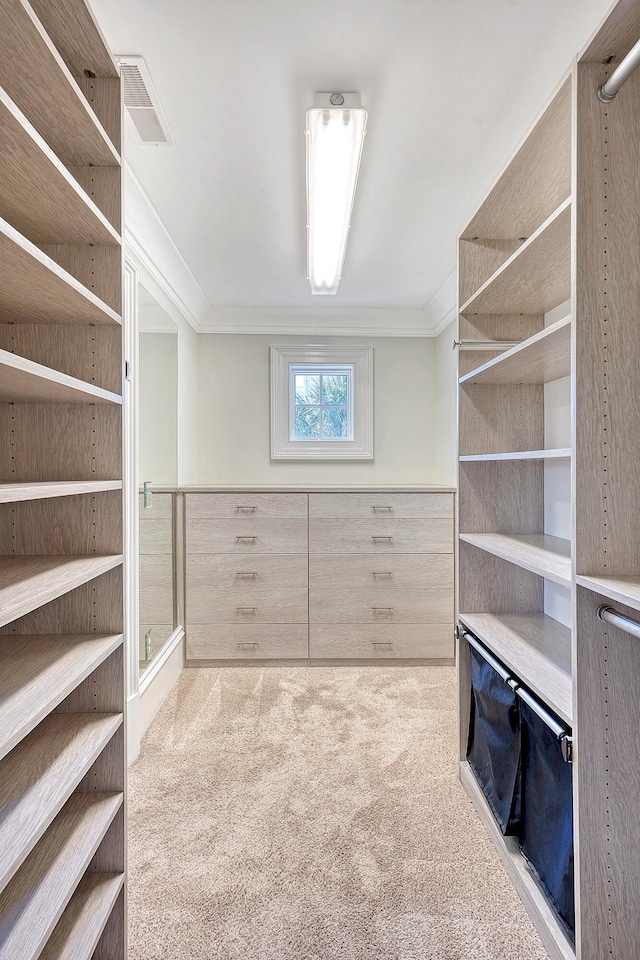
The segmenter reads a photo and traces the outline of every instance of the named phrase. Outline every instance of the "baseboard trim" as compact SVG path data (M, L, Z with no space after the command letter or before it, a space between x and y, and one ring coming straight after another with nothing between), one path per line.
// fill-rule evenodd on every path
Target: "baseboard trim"
M226 660L186 660L185 669L233 667L294 667L302 668L328 666L354 667L363 666L388 666L403 667L426 666L454 666L456 661L452 658L420 658L392 659L388 658L366 659L334 659L307 658L302 659L273 659L251 660L234 659Z

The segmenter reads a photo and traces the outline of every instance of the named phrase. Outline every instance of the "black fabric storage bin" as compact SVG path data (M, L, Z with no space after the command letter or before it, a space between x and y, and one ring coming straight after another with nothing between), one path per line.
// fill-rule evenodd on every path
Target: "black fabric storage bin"
M522 799L521 846L522 852L539 879L570 936L575 940L572 766L564 759L558 729L564 725L556 720L556 730L552 730L534 711L525 699L521 699L520 706L522 753Z
M477 779L502 833L506 835L518 832L520 812L520 748L519 707L515 692L508 683L509 675L505 668L487 652L479 652L474 638L469 643L471 662L471 706L467 759Z

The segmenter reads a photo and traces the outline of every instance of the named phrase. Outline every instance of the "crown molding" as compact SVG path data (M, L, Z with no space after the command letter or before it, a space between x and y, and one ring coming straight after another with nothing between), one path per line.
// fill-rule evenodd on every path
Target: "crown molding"
M302 336L307 337L314 336L417 337L430 337L435 335L434 331L425 321L425 313L423 309L360 307L346 308L278 307L219 307L212 310L210 321L202 326L199 332L223 334L252 334Z

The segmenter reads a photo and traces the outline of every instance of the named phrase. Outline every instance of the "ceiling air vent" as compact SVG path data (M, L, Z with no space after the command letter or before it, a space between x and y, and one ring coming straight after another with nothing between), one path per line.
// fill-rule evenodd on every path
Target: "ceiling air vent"
M124 55L116 57L120 66L123 79L123 95L124 103L142 144L151 145L174 145L174 141L161 107L147 67L143 57L135 55Z

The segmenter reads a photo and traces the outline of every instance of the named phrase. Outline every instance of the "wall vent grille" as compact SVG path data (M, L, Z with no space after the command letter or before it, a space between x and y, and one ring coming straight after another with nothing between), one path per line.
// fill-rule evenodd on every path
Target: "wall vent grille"
M147 67L143 57L135 55L123 55L116 58L120 66L123 79L123 98L125 106L141 143L147 145L174 145L174 141L161 107Z

